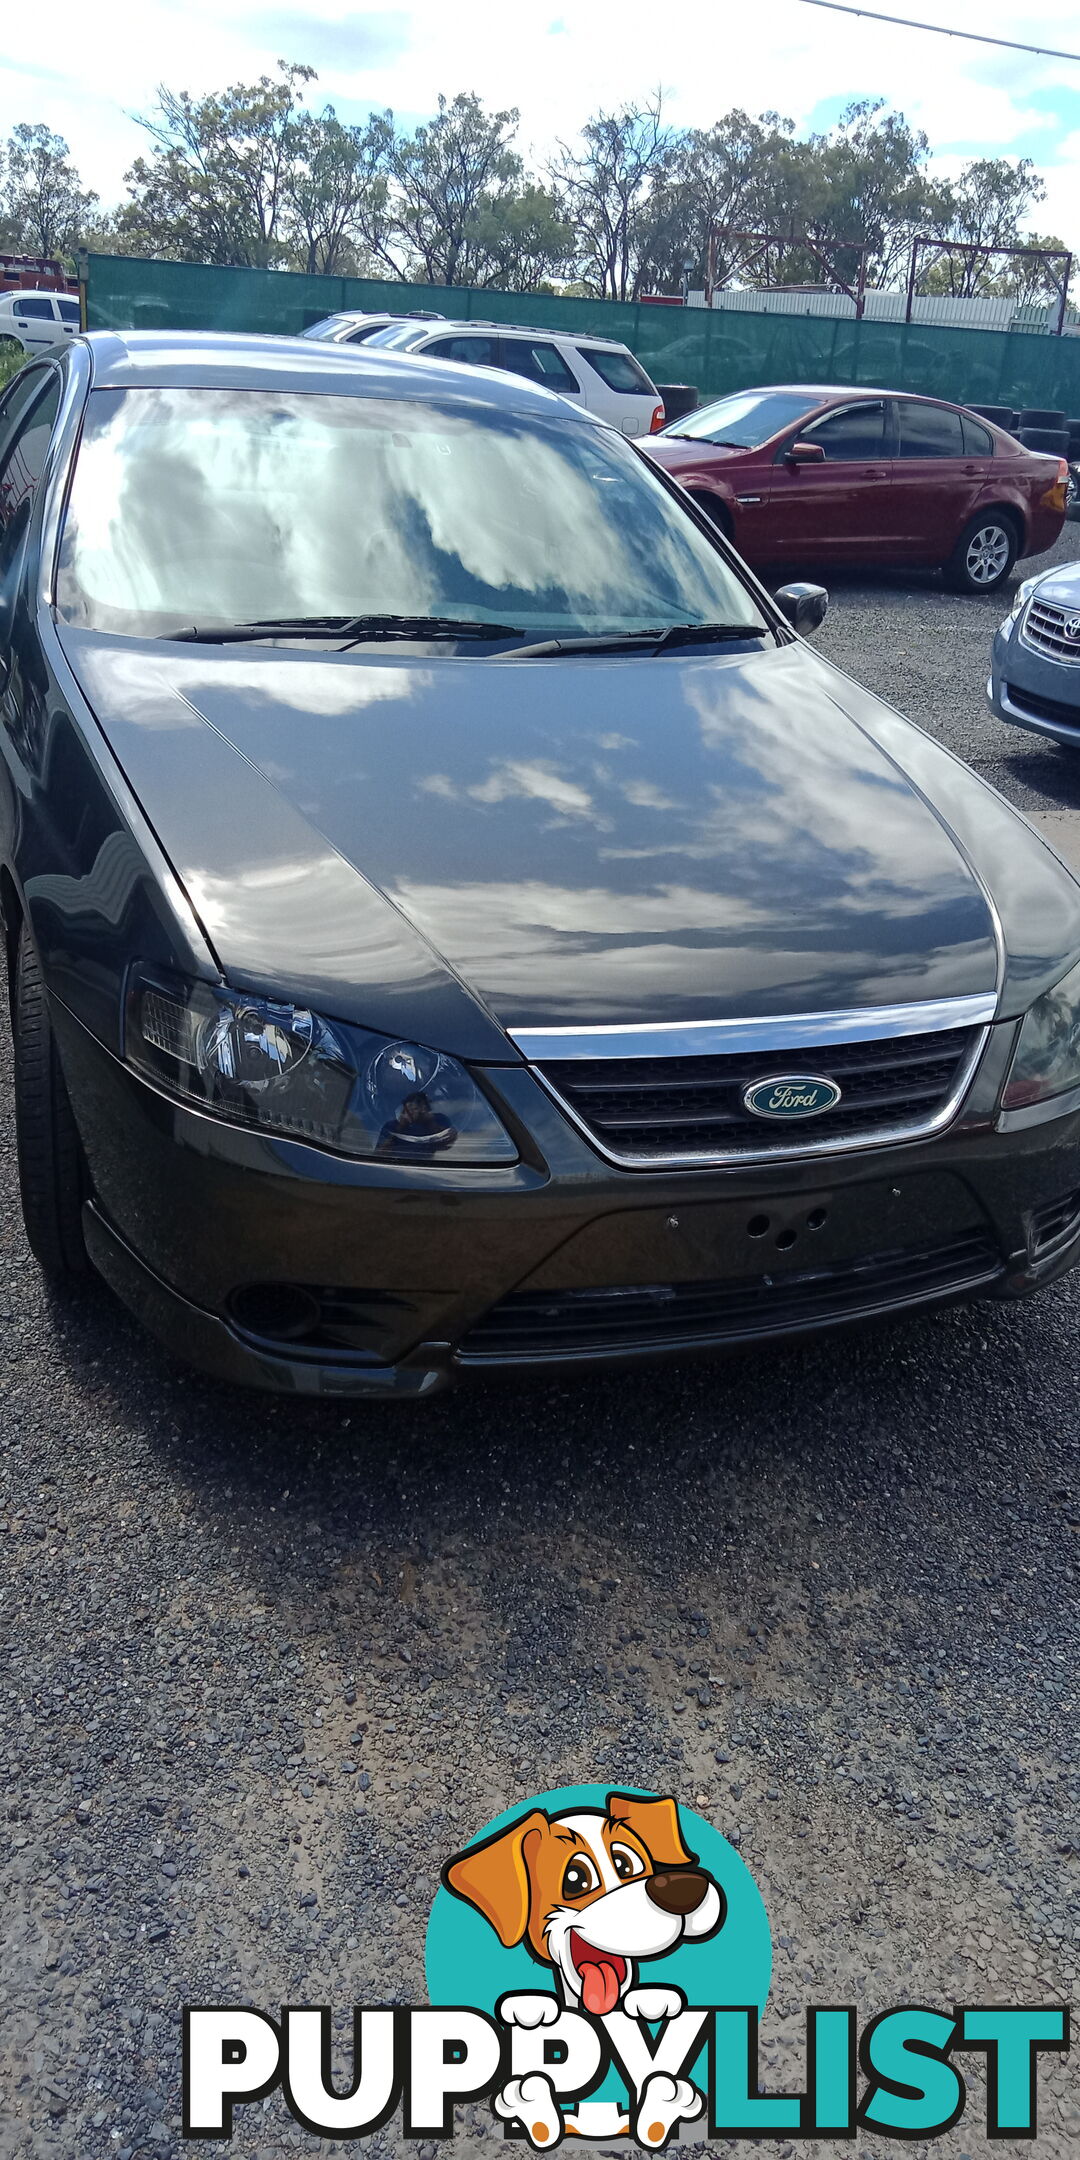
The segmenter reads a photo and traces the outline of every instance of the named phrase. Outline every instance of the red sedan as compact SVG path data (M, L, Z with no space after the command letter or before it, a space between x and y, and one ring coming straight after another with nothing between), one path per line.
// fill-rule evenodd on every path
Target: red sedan
M1033 452L965 408L900 392L779 384L740 392L692 411L641 446L683 485L752 565L849 563L940 567L957 590L988 593L1003 582L1017 559L1051 547L1063 527L1068 466L1063 459Z

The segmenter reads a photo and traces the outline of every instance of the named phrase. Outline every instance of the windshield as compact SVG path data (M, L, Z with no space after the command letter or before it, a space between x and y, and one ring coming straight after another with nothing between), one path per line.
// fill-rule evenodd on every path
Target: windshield
M764 392L740 393L695 410L679 418L660 433L750 448L756 448L823 402L811 392Z
M317 617L393 615L489 620L521 629L528 640L718 621L765 625L749 591L637 453L611 430L485 404L254 390L173 387L94 391L89 400L62 541L57 593L59 617L69 624L133 636L165 636L183 627Z

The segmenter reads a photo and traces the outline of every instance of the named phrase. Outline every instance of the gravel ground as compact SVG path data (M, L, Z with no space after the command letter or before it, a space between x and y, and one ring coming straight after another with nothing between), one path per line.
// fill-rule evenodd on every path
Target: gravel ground
M423 2001L423 1929L442 1860L498 1809L562 1781L593 1778L674 1789L738 1841L766 1896L778 1951L761 2071L774 2088L797 2087L805 2002L858 2002L863 2019L899 2001L1067 2001L1075 1983L1080 1915L1077 1568L1080 1551L1077 1415L1079 1288L1074 1279L1019 1307L976 1306L802 1347L566 1387L479 1386L422 1410L301 1407L226 1391L173 1367L99 1289L52 1302L26 1252L17 1215L7 1044L0 1049L0 1534L4 1546L0 1745L4 1916L0 1939L0 2151L6 2160L160 2160L179 2151L179 2006L185 2002ZM989 637L1001 604L946 597L933 580L838 581L823 647L951 743L1023 806L1080 804L1080 765L998 727L981 702ZM1041 2069L1039 2152L1065 2160L1080 2132L1077 2068L1058 2057ZM239 2112L231 2151L248 2160L330 2150L293 2126L278 2098ZM986 2155L982 2083L973 2072L968 2114L931 2149L945 2160ZM860 2137L850 2154L923 2150ZM475 2148L499 2149L479 2116L468 2117ZM384 2154L403 2142L391 2125L372 2142Z
M993 634L1005 611L1000 596L958 596L946 590L938 576L882 573L870 581L837 572L827 579L833 608L815 642L830 658L951 747L1020 809L1033 812L1080 808L1080 759L1049 741L997 722L984 698ZM1080 525L1069 524L1054 550L1017 565L1016 579L1034 575L1058 562L1080 558Z

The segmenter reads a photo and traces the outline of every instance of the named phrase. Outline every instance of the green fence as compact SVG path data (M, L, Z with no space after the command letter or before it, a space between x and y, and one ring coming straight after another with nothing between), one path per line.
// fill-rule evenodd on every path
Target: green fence
M656 382L692 382L704 397L753 384L787 382L882 385L970 403L1047 407L1080 414L1080 338L723 310L681 309L248 269L235 269L93 254L87 260L86 315L88 329L173 328L297 334L318 318L342 308L401 311L431 309L454 319L475 317L613 337L631 346Z

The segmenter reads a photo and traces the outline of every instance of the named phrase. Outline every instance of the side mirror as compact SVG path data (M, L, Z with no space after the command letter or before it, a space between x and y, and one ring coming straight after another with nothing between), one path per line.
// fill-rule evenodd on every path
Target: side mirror
M784 617L797 634L808 638L822 625L828 611L829 597L826 588L810 583L791 583L780 588L773 596L776 604Z
M806 440L798 440L790 446L785 454L785 462L794 465L807 465L826 462L825 448L820 443Z

